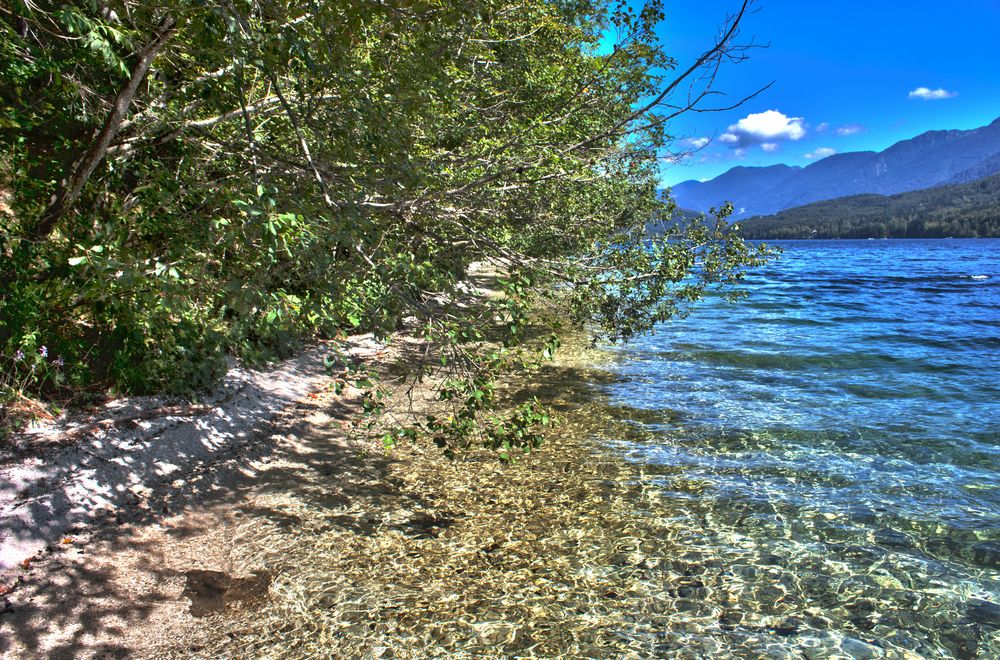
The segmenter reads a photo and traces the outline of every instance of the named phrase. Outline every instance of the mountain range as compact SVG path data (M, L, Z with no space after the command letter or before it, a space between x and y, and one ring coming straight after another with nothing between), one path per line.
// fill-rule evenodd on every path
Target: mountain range
M769 215L787 209L820 201L862 194L893 195L942 185L967 183L1000 172L1000 117L989 125L969 130L943 130L926 132L911 139L901 141L880 152L866 151L832 155L805 167L778 165L766 167L735 167L708 182L688 181L673 186L671 191L680 208L703 212L730 200L736 210L734 217L742 219L758 215Z

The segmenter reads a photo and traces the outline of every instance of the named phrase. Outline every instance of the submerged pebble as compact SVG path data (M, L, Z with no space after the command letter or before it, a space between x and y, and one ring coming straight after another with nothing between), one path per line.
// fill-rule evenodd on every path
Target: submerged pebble
M914 548L913 540L906 533L891 529L885 528L876 531L874 534L874 540L877 544L888 547L901 548Z
M882 651L877 647L854 638L848 637L840 643L840 650L855 660L865 660L879 657Z
M975 622L996 628L1000 628L1000 603L993 602L978 598L970 598L966 604L966 612L969 619Z
M974 545L972 549L973 553L973 560L979 564L995 568L1000 568L1000 542L991 542L984 542Z

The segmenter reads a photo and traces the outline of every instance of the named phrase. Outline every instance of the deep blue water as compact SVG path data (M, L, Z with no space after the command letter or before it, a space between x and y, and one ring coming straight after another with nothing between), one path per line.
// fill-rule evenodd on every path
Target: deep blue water
M751 636L775 628L774 617L792 617L779 636L782 650L795 654L898 655L906 651L928 657L1000 657L1000 240L781 241L782 258L747 278L748 299L732 304L712 297L688 317L664 325L657 333L615 350L620 381L606 387L613 402L633 412L640 439L606 438L649 473L661 499L676 515L676 530L694 559L721 558L729 573L711 598L740 613L715 625L709 618L695 635Z

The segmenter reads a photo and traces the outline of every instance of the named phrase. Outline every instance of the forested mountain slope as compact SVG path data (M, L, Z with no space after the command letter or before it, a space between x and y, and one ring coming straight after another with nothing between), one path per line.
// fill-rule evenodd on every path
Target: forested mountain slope
M744 237L756 239L839 238L884 238L1000 237L1000 175L994 175L970 183L946 185L892 196L860 195L821 202L786 210L772 216L751 218L739 224Z

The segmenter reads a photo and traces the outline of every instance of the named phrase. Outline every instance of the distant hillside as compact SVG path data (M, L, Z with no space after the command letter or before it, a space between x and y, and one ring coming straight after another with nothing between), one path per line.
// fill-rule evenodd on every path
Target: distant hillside
M762 188L775 189L803 168L780 164L768 167L736 167L708 182L691 181L679 184L670 191L680 207L707 213L711 207L719 207L726 201L733 201L737 216L743 200L754 199Z
M1000 118L989 125L968 131L956 130L931 131L895 144L881 152L852 152L830 156L803 168L778 165L767 167L736 167L708 182L688 181L672 187L672 194L681 207L705 211L726 201L733 201L736 219L769 214L818 201L862 194L892 195L950 183L962 183L1000 172Z
M772 216L757 217L740 222L741 232L745 238L760 239L832 238L882 238L1000 237L1000 173L968 183L947 185L892 196L858 195L815 203L786 210Z
M965 183L977 180L1000 172L1000 151L993 156L980 162L975 165L951 178L947 183Z

